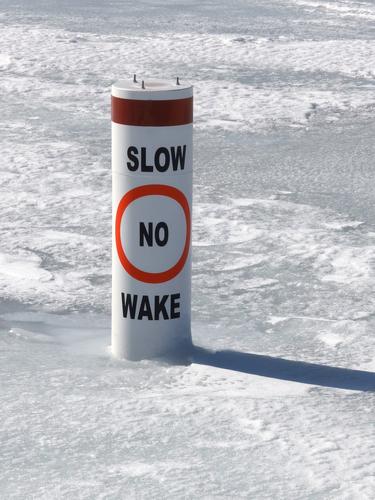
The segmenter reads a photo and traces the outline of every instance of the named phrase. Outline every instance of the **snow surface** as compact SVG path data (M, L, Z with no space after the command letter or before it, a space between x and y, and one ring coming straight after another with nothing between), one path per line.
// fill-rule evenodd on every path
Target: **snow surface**
M374 139L375 82L375 2L295 0L209 0L80 1L0 0L0 107L1 111L0 210L0 498L34 499L203 498L373 499L375 495L375 339L375 203ZM195 127L193 261L193 335L196 346L189 363L172 365L166 361L114 361L109 354L111 194L109 96L112 81L136 73L154 77L186 78L195 84Z

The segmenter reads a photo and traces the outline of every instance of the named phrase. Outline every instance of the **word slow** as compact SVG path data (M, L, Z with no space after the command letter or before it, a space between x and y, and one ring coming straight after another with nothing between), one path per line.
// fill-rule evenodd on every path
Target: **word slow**
M186 155L186 145L182 145L184 146L160 147L156 149L153 155L149 154L146 147L139 148L135 146L128 147L127 152L127 167L129 171L134 172L138 170L142 172L152 172L156 170L159 172L166 172L170 167L173 171L184 170Z

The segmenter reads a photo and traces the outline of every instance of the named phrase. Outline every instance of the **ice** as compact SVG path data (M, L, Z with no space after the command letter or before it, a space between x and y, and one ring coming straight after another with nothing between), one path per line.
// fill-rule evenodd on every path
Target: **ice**
M11 286L19 281L23 280L26 275L29 280L43 283L51 279L51 274L40 266L41 260L37 255L25 252L24 257L16 258L10 254L0 254L0 269L3 275L3 282L7 279L9 280L8 286ZM21 286L25 286L23 282Z
M319 336L318 339L320 340L328 346L333 348L337 346L344 341L345 341L345 338L341 337L341 336L334 333L327 333Z
M0 2L0 69L1 149L0 172L0 498L58 498L291 498L373 499L375 495L374 426L375 231L374 154L375 59L373 2L300 0L176 1L119 1L16 2ZM110 84L117 79L134 75L187 79L195 85L193 256L193 338L196 346L188 360L116 361L110 355L111 219L110 125Z
M10 57L5 54L0 54L0 70L5 70L10 64Z

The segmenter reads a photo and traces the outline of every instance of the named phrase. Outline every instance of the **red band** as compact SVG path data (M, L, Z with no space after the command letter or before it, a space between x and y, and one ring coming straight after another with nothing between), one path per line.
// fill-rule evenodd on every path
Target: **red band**
M124 99L112 96L112 121L118 124L137 126L151 126L155 127L162 126L174 126L190 124L193 120L193 97L174 100L140 100Z

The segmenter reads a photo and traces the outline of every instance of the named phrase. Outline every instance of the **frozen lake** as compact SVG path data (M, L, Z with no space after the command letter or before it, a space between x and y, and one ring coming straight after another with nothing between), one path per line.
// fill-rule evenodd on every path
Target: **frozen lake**
M0 499L129 498L373 499L375 495L375 336L375 143L375 2L301 0L241 1L109 1L104 4L95 0L14 2L0 0L0 107L1 111L0 242ZM111 261L110 84L118 78L136 74L162 78L188 78L195 86L193 265L193 338L197 348L188 367L152 361L137 363L115 361L109 356Z

